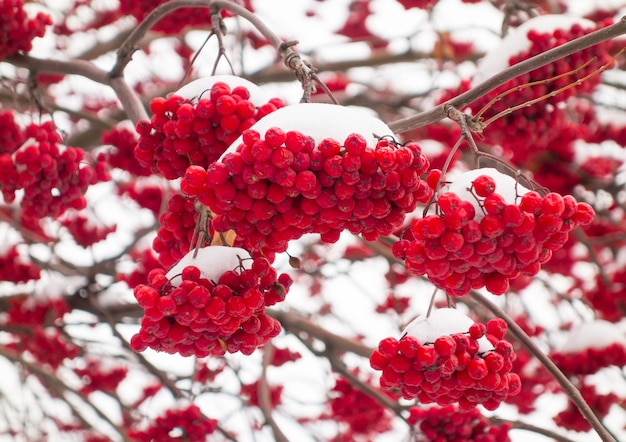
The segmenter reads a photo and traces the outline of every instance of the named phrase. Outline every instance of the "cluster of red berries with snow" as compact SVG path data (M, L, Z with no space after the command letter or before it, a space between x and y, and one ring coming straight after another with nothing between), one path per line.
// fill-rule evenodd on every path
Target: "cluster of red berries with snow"
M235 82L229 77L224 78L225 81L215 81L223 76L213 78L214 83L205 90L198 91L198 84L190 84L167 98L159 97L153 99L150 104L152 116L150 121L140 121L136 127L140 137L135 150L135 155L139 162L168 179L175 179L183 176L188 166L195 165L205 168L218 159L231 143L237 139L243 131L249 128L257 121L266 115L284 106L282 100L275 98L267 100L261 95L251 96L253 83L247 86L228 86ZM207 79L200 79L201 84L207 84Z
M73 369L74 373L80 377L83 385L80 389L80 393L87 394L98 391L114 394L119 384L125 379L128 372L128 366L114 363L105 363L105 361L99 358L98 359L90 358L82 365Z
M564 373L574 375L584 375L596 373L602 368L612 366L622 367L626 366L626 337L620 327L615 324L602 320L597 320L584 324L571 331L565 343L557 350L550 353L550 357Z
M553 251L560 249L567 241L570 231L579 225L589 224L593 219L594 212L590 205L577 201L571 196L552 193L543 196L522 186L512 178L493 169L478 169L461 174L436 200L436 213L416 219L405 233L403 238L394 245L394 256L404 259L407 271L417 276L426 275L433 284L452 296L464 296L472 290L484 287L493 294L500 295L508 290L510 281L522 275L534 276L551 257Z
M620 402L619 396L612 392L605 394L598 394L594 385L583 383L578 388L584 400L598 417L602 419L607 416L613 405ZM586 432L592 429L592 427L588 420L583 416L573 402L570 399L566 409L557 414L553 419L556 424L560 427L579 432Z
M304 233L319 233L323 242L336 242L343 229L362 236L368 240L374 240L381 235L387 235L401 227L407 213L415 209L418 202L427 202L433 192L420 177L430 165L417 144L411 143L401 146L385 138L380 138L375 146L369 145L365 137L352 132L344 139L325 138L316 145L315 139L299 131L285 131L278 127L270 127L263 134L253 128L242 133L242 141L233 152L227 152L219 162L211 164L207 170L200 167L189 167L181 185L183 191L209 207L215 215L211 226L220 233L233 229L243 241L243 248L265 252L283 252L289 241L300 238ZM265 118L274 117L294 109L284 108ZM303 104L303 108L319 109L323 105Z
M93 168L84 164L84 150L60 145L61 139L53 122L46 122L41 125L31 124L25 128L25 142L12 152L0 153L0 185L5 202L13 202L16 197L16 191L22 189L24 193L20 205L24 215L29 218L56 217L70 208L80 210L86 206L84 195L89 185L109 178L104 168L105 164L99 163Z
M212 434L216 430L218 422L203 415L199 407L193 403L186 406L178 408L170 408L166 410L164 415L157 417L151 425L144 429L133 429L128 431L128 436L131 441L146 442L162 442L176 440L182 440L190 442L205 442L208 435ZM180 434L180 437L173 438L174 434Z
M140 164L134 154L135 147L137 144L137 135L135 131L125 126L117 126L102 133L101 138L102 144L110 146L107 150L101 154L102 156L101 160L105 160L109 163L111 167L122 169L136 176L147 176L151 175L150 169L144 165Z
M83 213L71 213L67 212L61 220L61 225L67 228L77 244L84 248L90 247L94 244L104 240L110 234L116 231L117 225L106 226L101 224L95 218Z
M592 76L576 85L577 80L587 77L607 63L610 58L608 41L597 45L578 51L555 62L516 77L482 97L470 106L474 114L503 92L512 89L515 93L504 95L492 104L486 114L490 117L514 106L545 96L544 100L532 106L523 107L490 123L484 132L491 143L501 144L516 165L528 164L538 155L545 155L545 145L555 146L554 153L565 159L571 150L570 142L576 138L576 128L572 125L570 110L562 104L571 96L590 93L602 82L599 75ZM500 46L485 56L478 66L481 81L503 69L589 33L597 27L591 20L553 15L541 15L527 21L509 33ZM550 79L558 76L554 81L536 84L530 88L523 85ZM569 85L575 86L555 94L551 94ZM564 75L577 69L572 75ZM520 143L526 148L520 149Z
M209 355L222 356L227 352L249 354L280 332L280 323L265 314L265 308L283 300L292 281L287 274L278 275L267 259L260 257L254 259L243 249L220 246L209 246L189 253L167 273L160 268L149 273L147 285L142 284L135 287L134 295L144 312L140 330L131 340L132 349L142 351L149 347L155 350L189 356L205 357Z
M153 249L159 256L159 260L164 267L169 267L181 259L190 249L190 244L192 239L198 216L194 206L195 204L194 199L186 198L182 194L175 193L168 199L167 208L159 218L161 224L153 241Z
M0 253L0 281L3 281L17 283L26 282L32 280L36 280L40 278L40 269L35 265L25 256L19 252L17 244L10 246L6 251Z
M29 52L32 48L32 40L36 37L41 37L44 35L46 26L53 24L50 16L40 12L34 17L30 19L24 8L24 0L0 0L0 36L0 61L11 55L21 52Z
M386 390L399 390L405 399L416 399L424 404L433 403L444 405L456 403L463 409L468 409L480 404L493 411L509 396L517 394L522 386L518 375L510 372L515 355L511 344L504 340L507 328L506 323L497 317L486 324L474 323L471 319L454 309L438 309L428 317L419 317L407 326L404 334L400 340L390 337L382 340L369 359L373 369L382 371L379 384Z
M371 396L365 393L360 389L354 387L346 378L338 378L334 386L330 392L330 405L332 413L329 418L335 421L346 424L348 428L342 432L341 436L336 440L357 440L365 435L382 433L391 429L391 416L383 405ZM358 371L353 373L358 376Z
M426 442L510 442L509 431L513 426L507 422L500 426L491 424L488 418L482 415L478 409L461 410L452 404L442 407L433 406L428 408L411 407L408 419L409 424L416 425L419 421L419 429Z

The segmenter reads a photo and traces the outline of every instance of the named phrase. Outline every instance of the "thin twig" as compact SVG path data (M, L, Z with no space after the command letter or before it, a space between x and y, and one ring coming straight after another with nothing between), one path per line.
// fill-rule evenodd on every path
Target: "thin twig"
M267 367L271 362L274 352L274 347L270 341L264 348L264 351L262 361L262 371L259 379L258 388L259 405L265 419L272 430L275 440L279 442L288 442L289 439L285 436L273 417L272 410L271 396L267 379Z

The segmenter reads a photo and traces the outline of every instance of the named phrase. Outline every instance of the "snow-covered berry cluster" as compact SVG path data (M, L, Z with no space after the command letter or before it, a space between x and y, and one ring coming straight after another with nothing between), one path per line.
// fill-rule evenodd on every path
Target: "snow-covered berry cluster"
M40 269L28 259L25 253L20 253L20 251L17 244L14 244L5 251L0 253L0 281L19 283L39 279L41 274Z
M115 224L108 226L100 224L94 217L88 215L88 213L67 211L61 220L61 225L67 228L77 244L84 248L86 248L105 239L110 234L116 231L117 227Z
M494 425L476 408L461 410L453 404L441 407L434 406L427 408L411 407L408 422L413 425L419 424L420 431L423 435L425 441L465 442L469 441L480 442L510 442L509 431L513 426L507 422L501 425Z
M131 339L131 347L137 351L142 351L149 347L159 351L204 357L210 355L222 355L239 351L248 355L280 332L280 323L265 314L265 308L283 300L292 281L287 274L278 275L267 259L261 257L253 259L244 249L219 246L210 246L187 253L168 273L161 269L153 270L148 277L148 284L135 286L134 295L144 312L139 332Z
M232 87L228 84L237 84L229 77L224 75L223 81L217 81L196 95L197 85L193 85L187 89L182 89L166 98L160 97L154 98L149 105L152 115L150 121L140 121L136 127L140 137L135 150L135 155L139 162L168 179L175 179L183 176L188 166L195 165L205 168L218 159L231 143L237 139L243 131L251 127L257 120L283 106L282 100L275 98L265 100L264 94L251 96L253 83L247 86L240 85ZM188 94L188 90L193 90L195 94ZM206 85L206 80L200 79Z
M471 319L454 309L438 309L428 317L419 317L408 325L400 341L392 337L383 339L370 357L370 365L376 370L381 370L380 385L387 390L399 390L405 399L417 398L423 404L434 403L445 405L456 403L463 409L468 409L480 404L491 410L495 409L509 396L517 394L521 387L518 375L510 372L515 355L511 344L503 339L507 329L506 323L497 317L486 324L474 323Z
M551 352L550 357L559 367L563 372L573 375L585 375L595 373L604 367L613 366L622 367L626 366L626 337L620 327L615 324L602 320L595 321L583 324L570 332L566 342L557 350Z
M32 40L36 37L41 37L44 35L46 26L52 24L52 19L46 14L39 12L35 17L30 18L24 9L24 0L0 0L0 34L3 36L0 39L0 61L11 55L21 52L29 52L32 48Z
M216 430L218 422L203 415L201 410L196 404L191 404L178 408L168 408L163 415L159 416L146 428L136 428L128 431L128 437L133 441L141 442L168 441L172 441L172 434L180 434L180 440L184 440L190 442L205 442L209 436Z
M590 205L576 201L572 196L549 193L543 196L537 192L526 189L512 178L493 169L478 169L461 174L436 200L436 212L415 220L405 234L403 239L394 245L394 255L405 260L406 270L415 275L427 275L430 281L451 296L463 296L472 290L484 287L493 294L501 295L508 290L510 281L522 275L534 276L551 257L553 251L560 249L567 240L570 231L579 225L591 223L595 213Z
M324 242L335 242L344 229L374 241L379 235L388 235L401 226L407 213L415 209L418 202L425 202L431 197L431 190L420 177L430 165L418 145L412 142L402 146L387 139L380 139L375 146L369 146L365 138L357 133L352 133L342 140L327 138L316 144L313 138L299 131L284 131L278 127L272 127L262 134L253 129L244 132L241 143L234 152L225 154L221 160L210 165L207 171L199 167L189 167L183 181L182 190L196 197L216 214L211 224L216 231L223 232L233 229L242 240L244 249L274 252L286 251L288 242L307 233L319 233Z
M100 358L90 358L84 361L84 365L73 368L74 373L80 377L83 384L79 391L84 395L94 392L99 391L111 394L114 394L119 384L125 379L128 372L128 366L117 363L113 363L109 361L105 361Z
M12 153L0 153L0 185L5 202L14 202L18 189L24 191L20 206L25 216L30 218L55 217L72 208L79 210L86 206L84 195L89 185L98 181L107 180L108 176L102 168L103 163L98 163L94 169L84 163L85 154L82 149L62 146L60 137L54 124L49 121L41 125L31 124L25 128L25 142Z

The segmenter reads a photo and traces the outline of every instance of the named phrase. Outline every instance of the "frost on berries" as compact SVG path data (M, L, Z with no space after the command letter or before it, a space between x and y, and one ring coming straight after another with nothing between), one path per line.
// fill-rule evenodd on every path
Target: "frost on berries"
M521 387L519 376L511 371L513 361L515 357L511 344L503 339L507 329L505 322L497 317L486 324L475 323L468 317L454 309L438 309L428 317L419 317L408 325L400 340L390 337L382 340L370 358L370 365L381 372L380 385L384 390L399 391L405 399L415 399L424 404L434 403L445 405L457 403L463 409L469 409L479 404L490 410L496 409L506 398L517 394Z
M575 200L572 196L553 193L542 195L524 187L512 178L493 169L485 168L463 173L438 195L435 201L436 211L413 221L410 229L394 247L394 252L398 258L404 259L407 271L417 276L426 275L431 282L451 296L462 296L474 289L485 287L491 293L501 295L509 289L510 282L521 276L534 276L551 257L553 252L561 248L568 239L570 231L579 225L590 224L595 214L590 205Z
M267 253L285 251L289 241L299 238L306 233L319 233L323 242L335 242L343 230L362 235L367 241L392 233L403 224L406 214L414 210L418 202L426 202L432 193L421 177L430 165L415 142L400 146L392 139L375 137L373 131L391 132L381 121L348 108L334 105L302 104L282 108L260 120L226 151L219 161L210 165L206 171L191 166L183 179L183 192L190 196L195 196L215 214L211 226L218 232L234 230L242 242L241 246L249 250ZM336 125L339 119L345 124Z
M265 313L265 308L283 300L292 281L287 274L278 275L267 259L262 257L252 259L245 249L217 246L209 246L190 252L167 272L161 269L154 269L148 276L148 283L135 286L134 295L144 312L140 330L131 340L131 347L137 351L144 351L147 347L160 351L190 356L204 357L210 355L221 356L228 352L250 354L280 332L280 324Z

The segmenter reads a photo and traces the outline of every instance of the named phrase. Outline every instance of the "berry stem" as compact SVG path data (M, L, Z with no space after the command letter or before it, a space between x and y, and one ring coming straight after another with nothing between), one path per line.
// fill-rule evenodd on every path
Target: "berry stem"
M593 411L585 401L580 392L575 386L563 373L550 358L541 351L532 340L512 318L508 316L505 312L479 292L471 291L470 296L480 304L507 323L509 330L524 347L539 360L561 386L570 399L604 442L617 442Z

